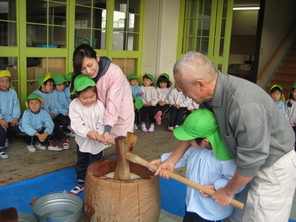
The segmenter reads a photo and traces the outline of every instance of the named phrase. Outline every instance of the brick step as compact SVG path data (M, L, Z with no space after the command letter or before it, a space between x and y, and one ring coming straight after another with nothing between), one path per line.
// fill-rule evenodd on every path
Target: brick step
M281 73L277 73L275 74L273 79L276 80L281 81L294 82L292 83L296 82L296 74L291 74Z
M290 74L296 74L296 67L290 67L284 66L280 66L278 70L279 73Z
M282 62L282 66L292 67L296 67L296 60L292 61L294 60L283 60Z
M285 59L288 60L296 60L296 54L287 54Z
M292 86L294 82L285 81L277 80L273 79L272 81L271 79L269 86L270 86L269 88L274 85L278 85L282 86L284 90L291 90L292 88Z

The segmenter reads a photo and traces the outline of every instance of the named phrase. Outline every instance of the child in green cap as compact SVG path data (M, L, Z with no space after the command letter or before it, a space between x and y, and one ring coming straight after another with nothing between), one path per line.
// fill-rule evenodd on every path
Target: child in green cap
M283 89L282 86L278 85L273 85L270 89L270 94L275 103L283 113L285 115L287 115L287 112L285 102L285 98L283 93Z
M186 119L183 125L173 130L173 132L176 138L181 142L190 144L191 146L185 153L181 159L176 163L175 168L179 168L187 166L186 173L187 178L210 189L217 190L225 186L229 180L233 177L236 167L235 163L228 152L221 137L217 123L213 113L207 109L199 109L192 112ZM183 220L184 222L199 221L219 221L230 216L233 210L233 206L223 207L217 203L207 195L200 191L188 186L187 188L186 201L186 211ZM158 159L151 161L149 165L154 164L158 165L169 157L171 153L165 153ZM160 177L168 178L167 174L161 170Z
M45 75L41 76L38 80L38 84L39 88L33 92L41 96L44 100L42 104L42 108L46 110L50 115L53 121L55 126L54 129L54 133L57 137L62 143L63 145L63 149L69 149L69 144L68 142L66 133L61 129L60 125L62 125L63 124L59 122L59 119L56 119L57 115L59 114L58 111L55 106L55 101L53 100L52 93L54 85L54 81L50 72ZM52 147L56 147L58 151L60 149L59 148L56 143L51 144Z
M73 99L71 99L70 84L72 76L72 72L69 72L65 77L66 81L66 85L64 91L66 94L68 100L70 101Z
M296 83L295 81L290 92L289 93L289 98L286 103L287 107L287 115L289 122L293 129L295 134L295 141L294 148L296 151Z
M54 123L51 117L47 111L41 108L44 100L39 94L35 93L31 93L28 97L26 104L29 109L25 110L20 121L20 125L19 126L20 130L20 134L25 142L27 142L27 149L31 152L35 152L37 148L41 150L46 150L46 147L42 144L46 141L49 143L48 150L53 151L62 151L63 149L58 147L52 138L53 138Z
M65 90L65 84L66 80L63 76L59 74L56 74L51 77L54 81L54 88L52 92L52 98L54 102L54 105L58 112L57 116L55 118L58 123L62 126L62 130L66 133L66 135L71 137L75 137L74 133L70 130L70 129L69 106L71 102L71 100L67 98L67 96Z
M84 186L87 167L92 163L103 158L104 154L104 149L109 146L102 143L103 139L100 139L100 135L104 134L104 117L105 109L103 103L97 99L97 95L96 84L93 79L83 74L79 74L74 80L73 90L72 93L78 98L74 98L69 107L69 116L71 120L71 127L75 133L75 139L77 147L76 176L78 180L78 185L69 192L76 195L84 190Z
M143 105L143 100L144 96L140 86L138 86L138 76L135 74L130 74L127 78L131 87L133 100L134 104L135 119L134 122L134 129L138 129L139 117L139 110Z
M17 94L15 90L10 87L12 87L11 80L11 73L7 70L0 70L0 127L0 157L3 159L8 159L9 155L3 150L9 147L8 140L16 135L19 131L19 119L21 114L19 100Z
M153 84L154 78L151 74L145 74L142 78L142 84L141 89L144 94L143 102L143 106L140 110L139 113L139 117L141 125L142 132L146 133L147 132L154 132L155 124L156 120L154 119L155 113L155 107L157 103L158 99L157 98L157 92ZM146 129L147 115L150 122L150 126L148 130Z

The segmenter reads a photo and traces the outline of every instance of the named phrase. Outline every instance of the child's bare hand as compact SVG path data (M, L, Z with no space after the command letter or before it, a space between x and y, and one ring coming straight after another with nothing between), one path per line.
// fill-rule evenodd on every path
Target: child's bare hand
M96 132L89 131L87 134L87 138L88 137L93 140L98 140L99 136L100 135Z
M51 118L54 119L55 115L52 113L50 113Z
M0 121L0 126L6 128L8 128L8 122L6 120L2 119Z
M210 189L215 190L215 189L214 185L204 185L204 187ZM209 195L204 193L203 191L199 190L200 194L205 197L209 197Z
M19 119L18 118L14 118L10 123L11 123L11 126L18 126L19 124Z

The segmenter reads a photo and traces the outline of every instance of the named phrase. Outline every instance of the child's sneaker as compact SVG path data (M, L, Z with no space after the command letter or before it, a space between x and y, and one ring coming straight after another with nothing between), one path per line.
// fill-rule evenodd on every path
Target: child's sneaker
M178 128L179 126L180 125L175 125L175 128Z
M148 132L152 133L153 131L154 133L154 125L152 124L148 130Z
M138 127L137 124L134 124L134 129L136 129L137 131Z
M63 140L62 138L63 148L64 149L69 149L69 144L67 139L65 137Z
M72 194L76 195L83 191L84 189L84 185L83 184L79 184L73 188L70 192Z
M142 132L147 133L145 132L149 132L148 131L145 124L142 124L141 129L142 127Z
M159 126L160 124L161 126L161 122L162 118L161 119L162 112L160 111L158 111L155 116L154 118Z
M51 142L49 146L48 145L48 150L53 151L62 151L63 149L64 148L59 148L55 142Z
M9 139L6 139L5 145L4 148L8 148L9 146Z
M4 151L0 151L0 155L2 159L8 159L9 158L9 154L8 156Z
M34 146L32 145L27 145L27 150L28 148L29 152L35 152L36 150Z
M169 126L168 129L169 131L173 131L174 128Z
M41 150L46 150L46 147L39 142L36 142L35 145L35 147Z
M71 131L71 132L66 133L67 136L70 137L75 137L75 133Z

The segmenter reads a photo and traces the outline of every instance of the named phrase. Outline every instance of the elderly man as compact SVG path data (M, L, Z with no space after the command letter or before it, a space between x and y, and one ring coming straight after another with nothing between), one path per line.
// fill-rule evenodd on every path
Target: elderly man
M218 203L223 206L227 206L233 197L234 193L243 186L249 183L250 187L247 198L246 205L242 218L237 219L234 221L252 222L269 221L288 222L296 184L296 158L294 148L294 133L284 116L268 94L257 85L245 80L225 74L222 74L216 70L210 61L200 53L196 52L188 52L175 63L174 70L174 76L176 83L182 90L184 95L190 96L193 100L200 104L210 105L215 115L224 141L229 152L237 163L237 169L234 176L225 187L217 190L212 197ZM188 148L185 144L180 143L169 159L160 165L156 173L162 175L161 169L166 168L172 171L175 164L178 160Z

